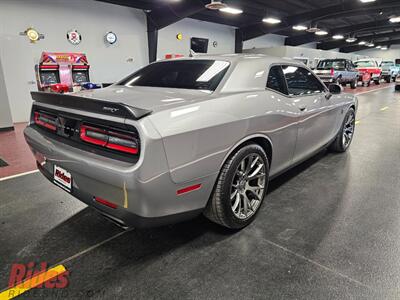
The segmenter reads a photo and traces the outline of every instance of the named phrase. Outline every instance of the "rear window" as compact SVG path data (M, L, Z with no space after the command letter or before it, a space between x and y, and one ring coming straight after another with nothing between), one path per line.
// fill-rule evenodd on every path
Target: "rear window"
M345 69L346 63L344 60L323 60L318 63L317 69L321 70L325 70L332 69L332 68L336 70Z
M354 66L359 67L377 67L376 63L373 61L357 61L353 63L356 65Z
M128 86L143 86L152 87L173 88L184 89L207 90L213 91L216 89L229 68L230 63L225 61L207 60L178 60L174 61L168 61L153 63L141 69L118 83L118 84Z
M381 66L394 66L394 63L392 62L383 62L382 61Z

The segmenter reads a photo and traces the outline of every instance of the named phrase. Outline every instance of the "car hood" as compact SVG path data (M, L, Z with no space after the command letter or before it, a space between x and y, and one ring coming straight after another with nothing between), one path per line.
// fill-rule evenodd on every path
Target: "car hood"
M199 90L175 89L166 88L144 87L137 86L133 87L129 87L114 85L106 88L91 90L86 90L75 93L73 95L94 99L113 102L126 104L133 107L149 110L155 112L188 104L207 99L213 94L209 91Z

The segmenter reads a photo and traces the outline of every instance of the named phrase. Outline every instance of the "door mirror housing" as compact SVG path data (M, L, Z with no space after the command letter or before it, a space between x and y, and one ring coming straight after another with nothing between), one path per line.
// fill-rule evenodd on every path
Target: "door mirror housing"
M342 87L340 85L336 84L330 84L328 87L330 93L333 94L340 94L342 91Z

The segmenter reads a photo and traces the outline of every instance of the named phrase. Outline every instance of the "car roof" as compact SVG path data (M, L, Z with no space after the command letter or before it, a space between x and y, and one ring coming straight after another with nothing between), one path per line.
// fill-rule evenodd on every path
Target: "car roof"
M196 54L191 57L183 57L168 59L163 59L158 62L167 61L192 60L204 59L205 60L220 60L227 61L232 63L236 63L242 61L255 60L262 61L266 64L295 64L301 66L305 65L295 60L279 58L279 57L272 56L261 54L228 54L212 55L200 54Z

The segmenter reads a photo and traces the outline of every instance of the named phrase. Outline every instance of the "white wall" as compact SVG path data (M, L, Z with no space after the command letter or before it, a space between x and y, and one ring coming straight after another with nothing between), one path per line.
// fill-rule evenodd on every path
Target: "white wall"
M286 36L279 35L273 34L268 34L249 40L245 41L243 45L243 49L261 48L274 47L280 46L284 45Z
M38 61L42 51L75 52L86 52L91 67L90 76L91 82L114 82L148 63L146 18L142 11L120 6L89 0L37 0L33 1L11 0L0 0L0 58L3 64L3 68L11 110L13 122L20 122L28 120L31 103L29 91L36 90L36 85L28 82L35 81L34 66ZM45 35L45 39L33 44L29 43L27 38L18 34L31 26ZM69 43L66 38L66 32L71 29L76 29L82 34L82 43L76 46ZM108 46L104 43L103 36L108 30L116 33L119 41L114 45ZM134 58L134 62L126 62L130 58Z
M289 58L298 57L305 57L310 59L321 58L331 59L338 58L345 58L355 60L365 57L365 55L356 53L343 53L336 51L329 51L316 49L297 46L298 47L288 46L278 46L280 47L261 48L244 50L245 53L257 53L270 55L280 57L285 57Z
M396 59L400 59L400 45L393 45L393 46L388 49L389 50L372 49L368 49L356 52L354 53L359 55L368 56L377 59L378 62L381 62L383 60L390 60L395 61Z
M180 54L188 56L190 52L190 41L191 37L205 38L209 39L208 53L213 54L234 53L235 37L235 30L233 27L212 23L191 19L184 19L180 21L160 30L158 34L158 42L157 59L164 59L166 54ZM183 38L180 42L175 36L179 33L183 33ZM214 40L218 43L217 47L213 47Z
M0 62L0 129L5 128L12 127L13 125L11 117L11 113L10 110L8 97L5 83L3 70L2 68L1 59Z

